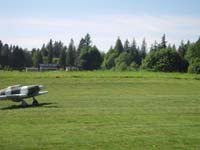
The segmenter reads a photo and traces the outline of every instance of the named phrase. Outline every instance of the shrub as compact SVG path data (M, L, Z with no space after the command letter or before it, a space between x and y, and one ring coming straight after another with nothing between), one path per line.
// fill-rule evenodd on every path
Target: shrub
M133 71L138 70L139 66L138 64L133 61L130 65L128 70Z
M145 59L142 64L142 68L145 69L156 71L171 72L175 71L179 71L181 62L181 59L177 52L174 49L168 48L164 49L162 49L158 51L154 51L150 52L150 53Z
M128 70L128 67L126 63L124 62L119 63L121 64L117 64L116 69L116 70L120 71L124 71Z
M190 46L186 54L186 59L188 60L189 64L188 72L193 73L200 73L200 38L198 41Z
M195 73L200 74L200 58L197 58L193 60L190 64L189 69L188 67L188 72L193 73Z

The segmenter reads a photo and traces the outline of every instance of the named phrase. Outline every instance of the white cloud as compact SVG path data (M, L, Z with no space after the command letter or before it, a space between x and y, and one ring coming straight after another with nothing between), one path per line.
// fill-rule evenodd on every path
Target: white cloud
M160 41L161 36L165 33L169 42L179 44L181 40L189 40L193 41L197 39L199 35L200 31L200 18L196 17L182 16L159 16L137 15L110 15L108 16L99 16L84 18L64 18L60 19L50 18L32 18L10 19L0 19L0 39L4 42L21 45L21 46L30 48L35 47L41 47L42 43L47 42L51 38L55 40L62 40L66 45L70 39L70 38L74 38L77 45L81 37L83 37L86 33L90 33L92 37L93 43L102 50L108 50L109 47L114 44L117 37L120 36L123 41L127 38L131 41L135 37L139 44L145 36L149 46L156 40Z

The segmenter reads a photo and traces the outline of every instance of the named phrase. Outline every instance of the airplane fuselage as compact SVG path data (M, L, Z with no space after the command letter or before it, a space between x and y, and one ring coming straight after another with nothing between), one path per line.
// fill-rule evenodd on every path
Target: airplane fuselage
M0 96L6 96L13 101L17 102L22 100L23 99L33 97L38 95L42 95L40 93L41 89L43 89L43 86L41 85L37 85L25 86L15 85L17 86L12 86L7 88L0 91ZM22 96L19 96L20 95Z

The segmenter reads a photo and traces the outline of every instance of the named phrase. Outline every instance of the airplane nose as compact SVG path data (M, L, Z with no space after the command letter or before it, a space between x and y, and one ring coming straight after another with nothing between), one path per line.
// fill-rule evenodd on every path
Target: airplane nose
M43 85L39 85L40 90L44 89L44 86Z

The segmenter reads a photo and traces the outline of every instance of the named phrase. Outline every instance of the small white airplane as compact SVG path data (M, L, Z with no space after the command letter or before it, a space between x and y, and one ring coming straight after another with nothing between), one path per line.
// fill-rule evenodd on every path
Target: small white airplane
M25 86L17 85L13 85L15 86L11 86L2 90L0 90L0 100L3 100L7 99L11 100L15 102L22 102L22 107L27 107L28 105L24 99L29 98L31 98L32 96L33 100L32 105L35 106L39 105L38 101L35 98L35 96L44 95L42 94L46 94L49 92L47 91L40 91L45 87L42 85L33 85Z

